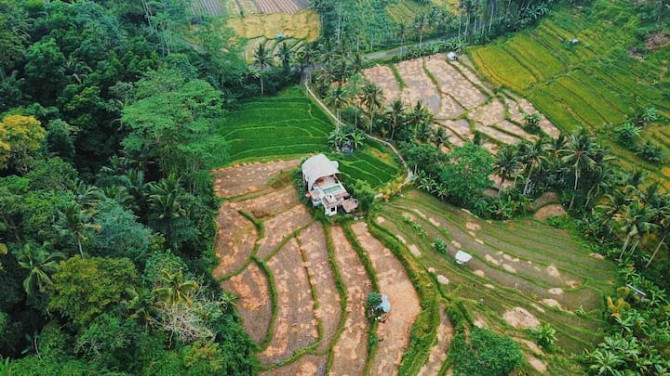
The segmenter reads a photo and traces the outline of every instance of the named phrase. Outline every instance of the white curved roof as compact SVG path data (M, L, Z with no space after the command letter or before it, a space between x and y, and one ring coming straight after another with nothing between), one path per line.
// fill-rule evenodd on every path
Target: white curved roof
M331 161L323 154L319 154L308 159L302 164L302 171L303 175L308 184L308 191L311 191L314 184L319 178L326 177L339 173L339 163L336 161Z

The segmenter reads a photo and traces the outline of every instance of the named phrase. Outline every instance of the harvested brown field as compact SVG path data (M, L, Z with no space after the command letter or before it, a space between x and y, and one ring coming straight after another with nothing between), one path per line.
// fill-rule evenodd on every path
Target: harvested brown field
M217 230L217 237L215 245L215 249L220 261L219 265L214 269L213 274L214 278L220 278L237 270L245 264L252 254L257 235L255 227L251 222L238 213L237 206L233 203L226 202L220 207L219 212L216 218Z
M323 339L319 350L326 350L334 338L337 331L342 313L340 296L336 286L335 277L334 273L329 261L329 256L323 226L320 222L315 222L301 232L298 238L303 258L310 277L310 282L315 290L318 306L315 312L317 318L321 323L323 330Z
M398 72L407 86L402 91L402 99L405 104L412 105L420 101L434 114L439 111L441 98L438 90L423 69L423 59L416 59L414 60L409 60L398 63L396 66Z
M378 65L377 66L364 70L364 74L368 80L376 84L383 91L384 97L387 103L392 101L395 99L400 98L401 92L399 84L395 78L391 69L388 66Z
M242 323L245 330L256 343L261 343L266 338L271 316L271 311L270 288L266 277L256 264L252 263L241 273L221 283L222 288L240 297L237 306L238 310L242 319Z
M338 226L331 229L332 240L335 252L335 256L347 294L347 317L344 328L339 340L333 349L333 362L329 375L362 375L367 361L367 355L368 332L369 324L365 315L363 303L368 293L373 290L364 267L354 250L347 240L342 228Z
M234 166L212 170L215 180L215 191L218 197L225 197L236 196L255 192L267 187L267 182L281 171L286 171L297 167L300 161L298 160L290 160L288 161L277 161L265 163L258 162Z
M314 313L314 304L311 294L311 288L298 243L295 239L291 239L268 261L267 265L274 277L278 302L278 312L274 325L274 330L271 341L266 349L258 355L262 364L271 364L288 358L297 350L315 343L319 336L316 319Z
M243 210L250 214L257 219L261 219L277 215L282 212L299 204L299 199L295 187L291 185L280 190L261 196L244 201L238 204L241 210Z
M420 310L418 296L402 265L391 251L370 234L365 223L357 222L350 227L370 259L378 277L380 292L388 296L392 309L385 323L380 323L377 329L377 335L379 340L373 362L372 375L393 375L397 374L404 350L409 344L411 327Z
M485 137L484 147L495 153L501 144L518 143L524 140L535 141L539 136L526 132L521 126L525 121L524 116L538 112L529 101L504 90L495 91L491 86L480 79L465 56L454 62L448 62L442 53L427 57L404 61L389 67L380 65L364 70L365 76L382 89L387 104L400 97L407 106L413 106L419 99L432 112L438 125L446 128L447 132L459 136L451 138L450 143L457 145L473 138L469 120L475 123L474 130L480 131ZM554 138L560 134L559 130L543 117L539 124L542 132ZM397 71L400 78L394 76L393 68ZM399 79L405 87L401 89Z
M324 355L319 356L315 355L304 355L297 361L283 367L271 369L271 370L261 373L262 376L307 376L324 375L325 373L327 357Z
M264 222L265 233L265 237L259 241L259 246L256 254L259 259L264 259L270 256L282 242L294 232L307 225L313 220L311 215L304 205L299 204L285 211L270 219Z

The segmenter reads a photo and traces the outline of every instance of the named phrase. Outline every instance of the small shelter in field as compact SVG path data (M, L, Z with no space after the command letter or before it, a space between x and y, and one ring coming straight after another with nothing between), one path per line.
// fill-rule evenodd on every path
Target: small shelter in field
M306 194L314 206L318 206L323 205L326 215L331 216L335 215L340 207L347 213L353 212L358 206L358 202L346 190L340 181L338 176L340 175L338 162L329 160L324 154L319 154L306 160L302 165L303 182L305 186Z
M452 51L446 54L447 59L450 61L456 61L458 58L458 56L456 52Z
M384 295L381 295L381 302L374 308L384 314L385 314L389 313L391 309L391 305L387 295L382 294Z
M459 250L455 255L455 260L457 264L461 265L465 265L471 260L473 256L461 250Z

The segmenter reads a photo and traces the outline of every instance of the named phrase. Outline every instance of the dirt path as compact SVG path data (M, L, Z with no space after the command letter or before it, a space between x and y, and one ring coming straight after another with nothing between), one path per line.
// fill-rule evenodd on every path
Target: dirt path
M256 241L257 233L253 224L237 212L237 206L233 203L224 203L220 208L216 218L217 230L217 237L215 245L215 251L220 260L219 264L212 273L214 278L219 278L223 276L234 272L242 267L251 255Z
M323 226L320 222L315 222L300 233L299 238L300 248L309 274L311 283L315 289L319 307L315 310L315 314L322 324L323 330L323 340L318 350L326 350L329 346L335 335L339 325L342 314L340 297L336 285L334 273L330 265Z
M274 217L264 222L265 237L259 241L259 247L256 254L258 258L264 259L268 257L275 248L283 241L285 237L289 236L295 231L313 221L312 216L304 205L298 204L290 209L281 213Z
M411 326L420 310L419 300L415 290L402 265L391 252L369 233L366 223L359 222L351 226L357 239L366 251L378 276L380 293L388 295L391 305L391 311L385 323L380 323L377 333L379 340L371 374L388 376L397 374L404 350L409 344L409 337Z
M336 376L343 375L363 375L367 359L367 353L368 331L369 325L364 312L364 304L367 294L372 291L371 283L368 278L364 267L355 251L347 240L341 227L332 227L331 232L332 240L335 251L335 256L347 294L347 318L345 322L345 328L333 350L333 360L330 375Z
M252 263L242 273L222 282L221 285L224 290L239 296L238 310L242 319L242 323L245 330L255 342L261 343L266 337L271 317L271 302L269 294L269 285L266 277L256 264Z
M431 349L428 361L422 368L417 375L420 376L428 376L437 375L440 369L447 358L447 352L450 346L453 335L453 327L446 313L446 307L442 304L440 307L440 324L437 329L437 342Z
M266 264L273 273L276 289L278 300L278 312L275 323L273 336L267 348L259 355L259 359L262 364L269 364L289 358L295 351L314 343L318 338L317 322L314 315L312 295L307 273L305 269L297 241L293 238L286 243L282 249Z

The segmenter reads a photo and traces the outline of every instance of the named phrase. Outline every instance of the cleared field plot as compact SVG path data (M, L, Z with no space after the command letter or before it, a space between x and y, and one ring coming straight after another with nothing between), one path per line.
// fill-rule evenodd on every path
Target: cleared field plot
M296 167L299 165L299 160L289 160L285 161L277 161L270 163L252 163L230 167L211 170L215 180L215 191L218 197L226 197L242 195L252 193L267 188L267 184L270 179L275 176L281 171L287 171Z
M293 237L280 250L274 257L266 263L272 274L275 282L278 305L278 313L274 323L274 331L270 342L265 350L258 355L262 364L271 364L288 358L297 350L308 346L316 342L319 337L317 322L314 313L314 304L308 275L303 262L298 242Z
M328 349L330 344L335 337L339 325L342 312L341 307L341 301L337 288L334 273L329 262L329 257L323 225L319 222L315 222L299 234L298 239L303 257L310 276L310 282L314 288L318 306L315 311L316 316L323 328L322 339L320 350L324 350Z
M361 246L367 254L377 275L380 292L387 295L393 308L385 323L381 323L377 328L377 335L380 340L377 345L377 349L373 360L372 375L393 375L397 374L404 349L410 344L410 330L413 323L420 310L419 301L415 290L401 263L395 257L391 251L370 234L367 228L367 224L359 222L352 225L351 228Z
M607 143L618 149L610 132L603 131L603 124L612 124L616 126L641 109L653 107L666 116L662 123L667 125L670 106L666 96L668 80L668 45L655 51L647 51L642 60L630 53L630 49L636 42L633 25L644 23L637 15L630 2L610 2L599 0L593 6L594 12L580 12L571 7L565 7L554 12L536 27L496 41L486 46L476 47L469 50L478 70L496 85L504 85L525 96L561 130L568 132L585 125L596 130ZM652 175L670 185L660 172L659 167L645 164L636 156L621 165L627 167L641 165ZM652 139L660 145L667 154L670 148L651 134L650 127L646 127L640 136L645 140ZM544 123L540 125L545 133L552 134L551 124ZM626 14L633 15L627 19L605 16L615 14ZM572 39L577 39L578 43L574 45L569 44Z
M473 72L469 61L464 55L458 62L447 62L444 55L438 54L429 57L405 61L397 64L391 68L386 66L375 66L364 71L365 76L381 88L385 96L386 104L401 96L405 105L412 106L420 99L433 114L437 124L444 127L453 136L450 141L457 145L470 139L473 134L469 121L475 123L474 130L486 135L490 142L484 146L495 153L498 144L521 142L524 139L534 141L537 137L526 132L517 124L523 124L525 115L537 112L534 106L524 99L514 96L503 89L496 94ZM561 133L544 117L541 122L542 133L555 138ZM404 86L400 89L399 78ZM394 75L394 69L399 77Z
M402 234L404 242L416 246L421 255L418 260L442 282L446 296L463 299L473 318L515 337L524 338L528 334L514 326L522 322L520 312L528 313L526 322L532 327L534 322L549 322L558 330L558 344L569 352L579 352L595 343L600 338L602 323L598 314L603 294L609 293L616 276L614 264L591 257L588 250L564 232L532 220L505 222L482 221L462 211L442 203L425 194L413 191L404 198L396 200L382 209L377 223L395 234ZM451 257L460 248L474 256L466 268L456 265ZM437 253L431 245L435 239L441 239L449 244L447 256ZM422 228L426 235L418 234L409 223ZM588 315L577 315L573 311L583 309Z
M364 311L364 305L360 303L365 301L367 294L373 290L364 267L355 251L348 242L342 229L338 226L330 229L335 256L347 294L347 316L344 327L337 344L333 347L332 354L333 360L330 375L362 375L367 361L367 350L369 324Z
M274 216L286 210L299 204L299 199L294 186L290 185L282 189L262 196L242 201L238 206L247 213L251 214L255 219L262 219Z
M258 258L263 259L270 257L277 247L281 245L286 239L291 234L312 222L312 216L303 204L299 204L291 208L264 222L265 237L258 242L259 246L256 255Z
M325 373L327 357L325 356L309 355L305 355L295 362L280 368L275 368L260 374L264 376L309 376L322 375Z
M239 213L234 203L223 203L216 218L217 230L217 237L215 245L215 249L220 261L219 265L214 269L213 274L214 278L219 278L227 274L232 273L239 269L248 261L252 253L257 237L256 229L252 223Z
M364 74L368 80L374 83L381 88L386 102L390 102L401 97L401 92L399 84L395 78L391 69L388 66L378 65L377 66L364 70Z
M195 15L206 15L216 16L220 17L225 15L226 13L224 5L223 0L192 0L191 3L191 8Z
M261 343L267 336L272 314L270 294L270 287L267 278L256 264L252 263L241 273L221 283L223 289L238 296L239 300L237 306L238 311L242 319L242 323L245 330L256 343Z
M440 93L426 74L423 69L423 59L417 59L400 62L396 66L398 71L407 87L402 90L402 99L404 103L413 104L420 101L434 113L438 112L440 101Z

